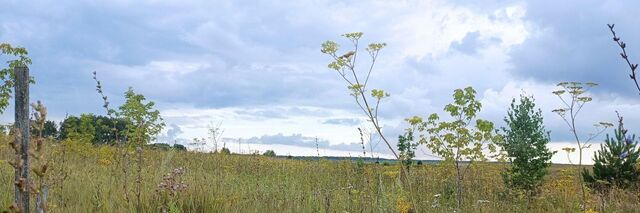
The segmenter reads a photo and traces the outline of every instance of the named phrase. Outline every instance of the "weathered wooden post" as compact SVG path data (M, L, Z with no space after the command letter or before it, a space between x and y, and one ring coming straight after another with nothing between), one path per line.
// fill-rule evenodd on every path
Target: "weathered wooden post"
M19 135L18 142L20 145L20 155L22 164L20 177L18 181L22 183L16 185L16 203L21 207L23 212L29 212L29 188L30 184L29 177L29 144L30 132L29 109L29 69L24 65L14 67L15 77L14 91L15 95L15 127Z

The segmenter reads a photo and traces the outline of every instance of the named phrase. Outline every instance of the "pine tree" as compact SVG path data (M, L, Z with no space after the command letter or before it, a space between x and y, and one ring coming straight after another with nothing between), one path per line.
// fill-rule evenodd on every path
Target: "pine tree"
M601 145L601 149L595 153L594 160L594 164L592 173L584 169L582 174L584 179L588 186L597 190L605 190L612 187L627 188L636 184L640 179L640 170L635 166L640 156L640 152L637 148L637 144L635 140L635 135L627 136L627 131L623 125L623 118L618 116L619 120L618 129L614 131L614 137L607 136L604 144Z
M501 146L506 153L508 159L511 164L510 168L503 172L503 179L506 185L512 188L524 190L530 193L534 193L543 180L544 176L548 174L548 168L550 165L550 160L554 153L547 148L547 145L550 140L549 132L545 130L541 109L535 110L534 98L522 95L520 97L520 103L516 105L516 100L513 99L507 115L504 120L508 126L502 128L505 134L505 139Z

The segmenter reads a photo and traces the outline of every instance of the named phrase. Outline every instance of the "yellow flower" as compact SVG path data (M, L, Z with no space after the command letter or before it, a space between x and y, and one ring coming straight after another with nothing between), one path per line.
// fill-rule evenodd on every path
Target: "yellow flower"
M586 213L598 213L598 212L592 209L589 209L584 212Z
M383 174L388 177L391 178L396 178L398 176L399 172L397 171L385 171Z
M396 210L401 213L406 213L410 212L411 207L410 203L409 203L403 198L399 198L396 203Z
M106 159L102 159L98 161L100 162L99 163L103 166L108 166L112 164L112 162L110 160Z

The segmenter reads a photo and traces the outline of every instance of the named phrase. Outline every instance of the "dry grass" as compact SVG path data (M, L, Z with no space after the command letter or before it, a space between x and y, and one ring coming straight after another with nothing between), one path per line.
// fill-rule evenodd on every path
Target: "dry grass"
M145 166L142 171L143 185L141 194L143 209L148 212L159 212L165 202L156 190L164 175L180 167L186 168L182 180L189 186L175 197L175 208L183 212L405 212L413 210L417 212L452 212L455 205L455 193L452 170L438 165L425 165L413 167L410 172L411 189L406 187L398 176L399 167L370 164L359 166L353 161L319 161L291 160L258 156L248 156L153 150L144 151ZM96 147L68 141L64 143L49 144L52 167L48 180L51 184L49 203L49 209L53 212L130 212L135 210L135 201L128 202L124 200L124 190L120 183L124 180L133 183L135 178L124 179L113 147ZM555 166L543 187L540 195L530 200L518 193L507 193L499 174L504 164L482 164L474 167L465 182L466 196L462 212L575 212L580 210L576 175L573 168L564 166ZM619 191L610 195L605 209L600 209L602 203L599 197L592 194L589 199L589 207L598 211L635 212L639 205L638 195L630 192ZM0 166L0 209L6 208L13 202L13 170L4 160ZM10 150L0 146L0 159L5 160L11 156Z

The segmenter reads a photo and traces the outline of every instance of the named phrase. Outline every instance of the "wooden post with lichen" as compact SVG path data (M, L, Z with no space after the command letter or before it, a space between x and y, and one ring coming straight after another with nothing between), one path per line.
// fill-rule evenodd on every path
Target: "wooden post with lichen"
M30 126L29 115L29 68L23 65L15 67L14 74L15 72L15 82L14 87L15 91L15 127L19 137L17 142L20 144L20 156L22 165L19 179L17 180L16 189L16 202L22 210L22 212L29 212L29 169L30 168L29 161L29 153L28 155L29 147Z

